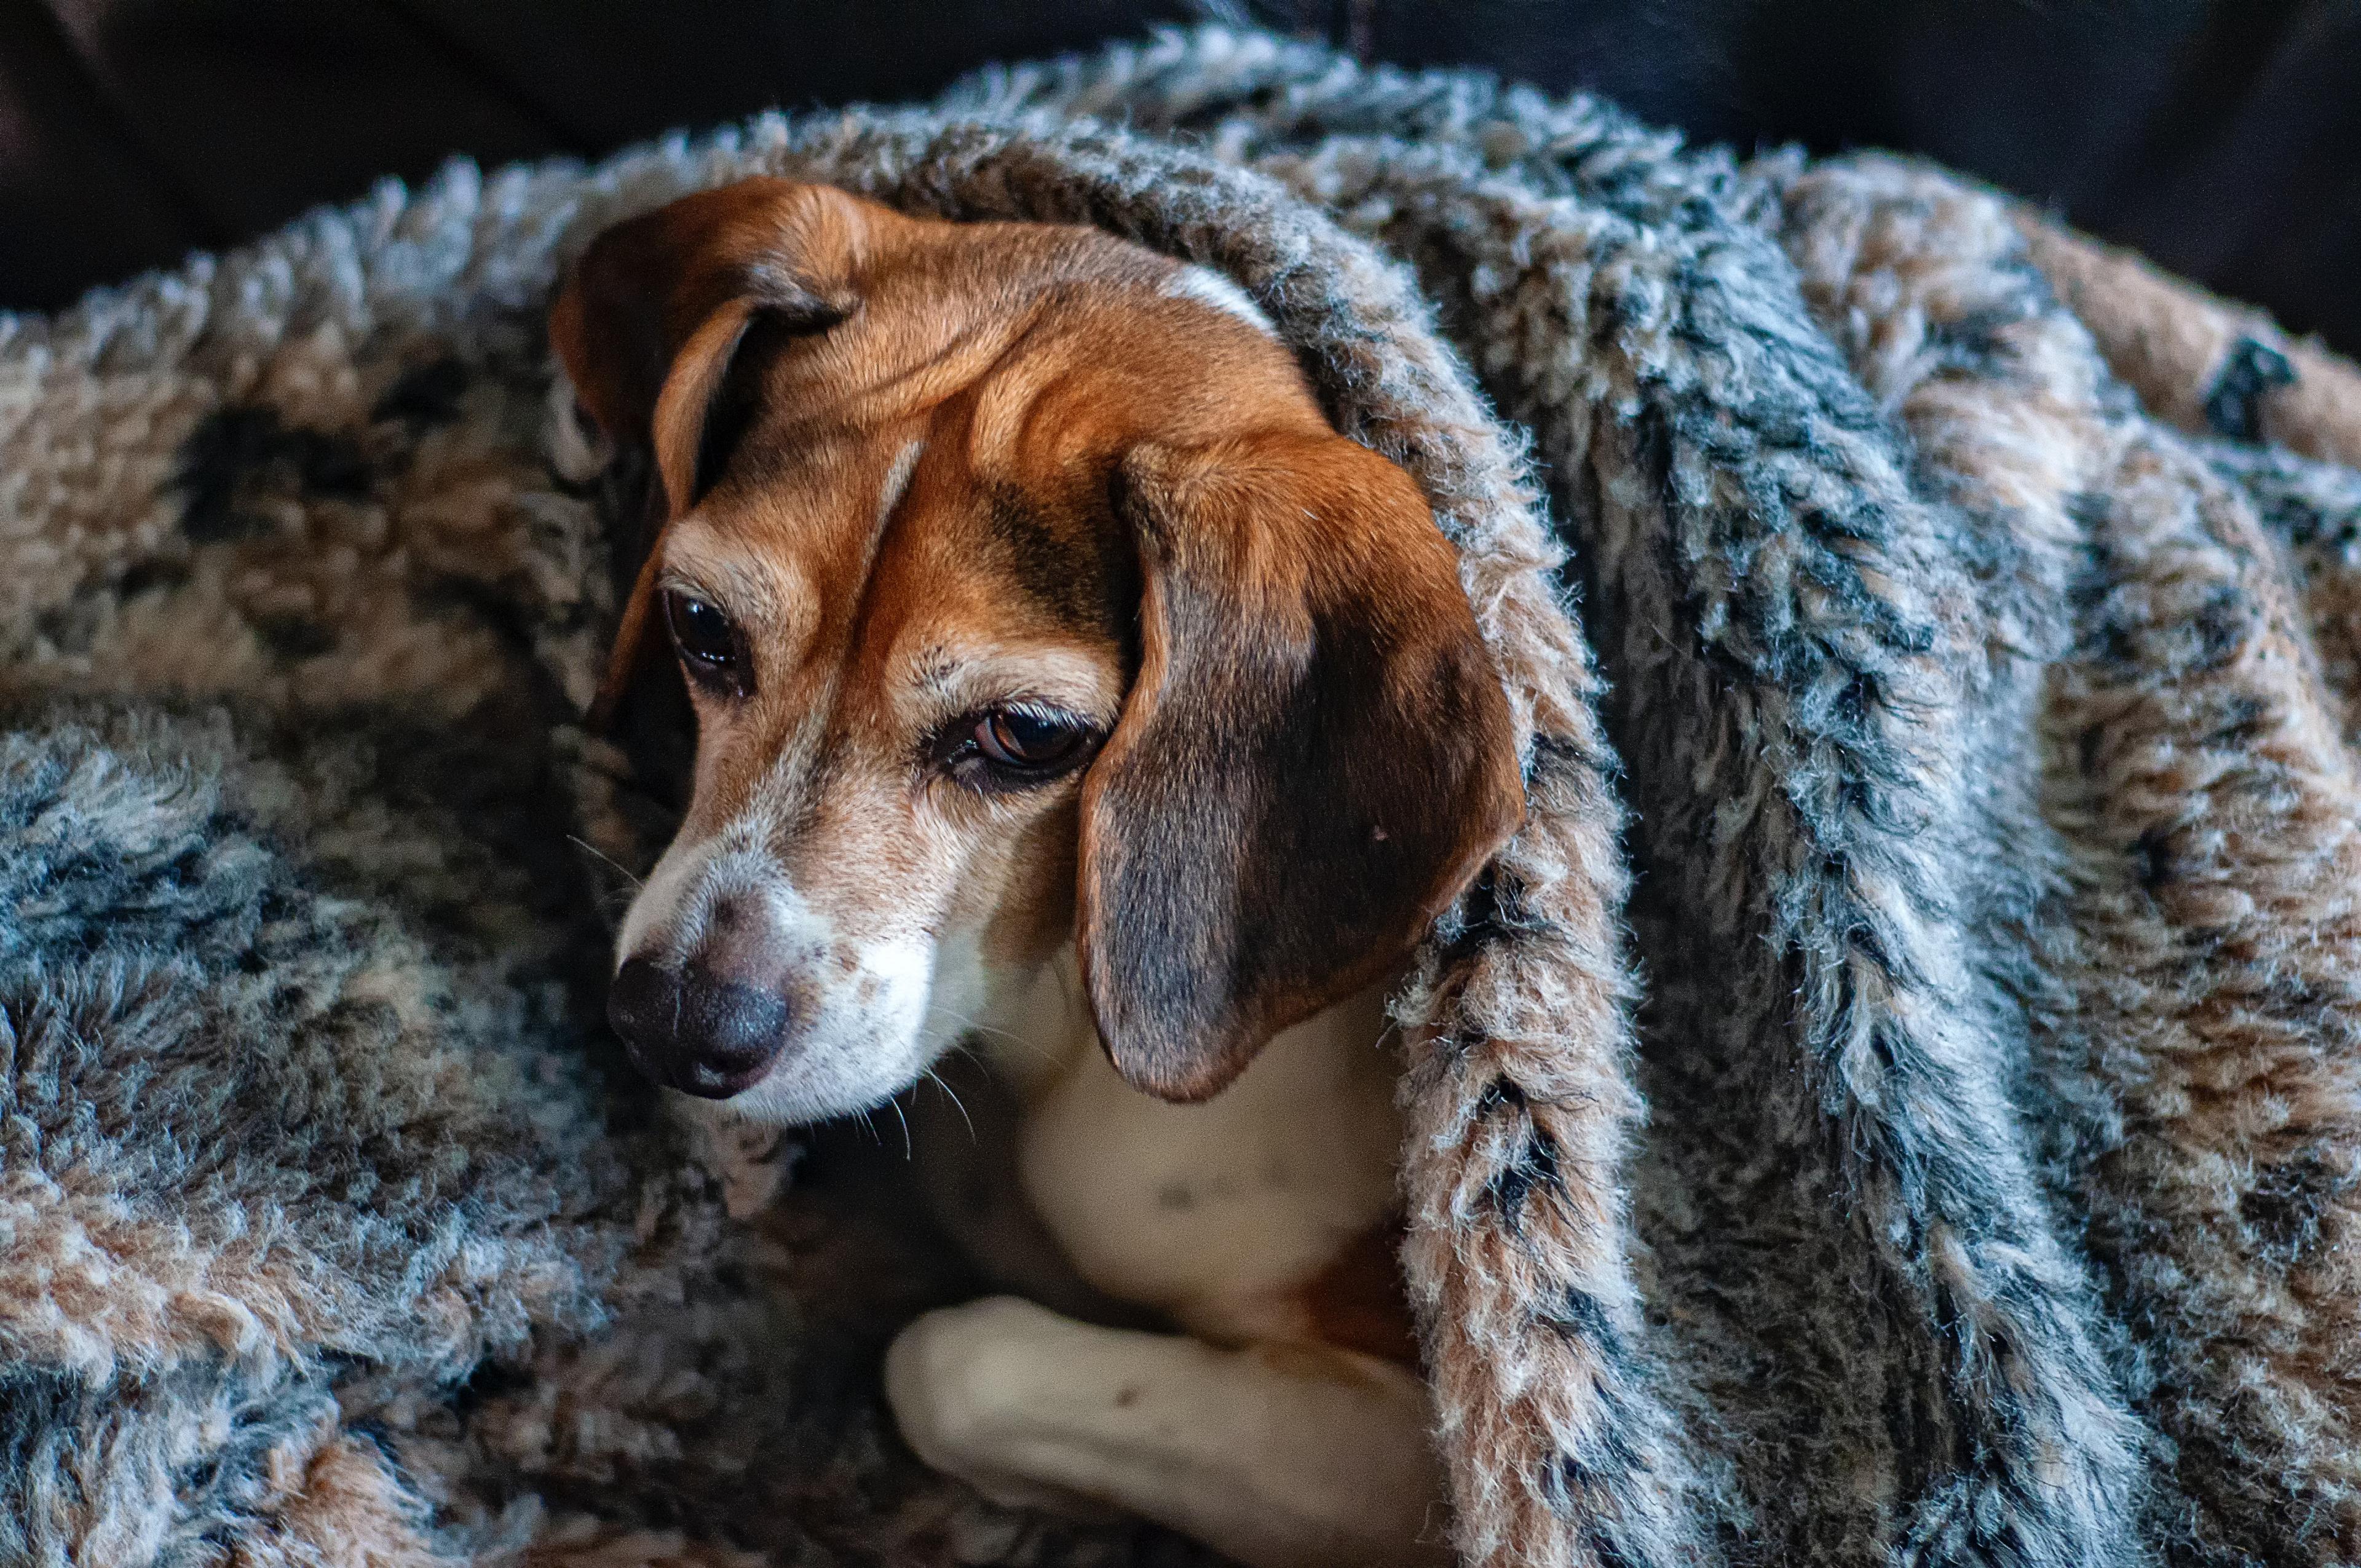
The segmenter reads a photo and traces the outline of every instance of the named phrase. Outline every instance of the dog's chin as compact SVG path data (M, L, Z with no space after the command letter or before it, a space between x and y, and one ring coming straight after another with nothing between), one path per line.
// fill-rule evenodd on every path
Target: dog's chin
M900 1047L880 1048L874 1060L815 1063L790 1050L762 1078L734 1094L708 1102L737 1119L769 1126L806 1125L877 1110L920 1080L940 1052L924 1043L914 1040Z
M808 1125L879 1109L917 1080L917 1075L900 1082L864 1089L844 1086L811 1086L792 1081L794 1075L788 1072L764 1080L717 1103L745 1121L780 1127Z

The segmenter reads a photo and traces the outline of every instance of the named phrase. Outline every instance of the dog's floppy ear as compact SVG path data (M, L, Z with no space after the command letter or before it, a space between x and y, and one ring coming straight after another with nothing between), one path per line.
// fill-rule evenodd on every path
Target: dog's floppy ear
M698 499L709 417L737 350L758 320L791 334L825 332L858 306L851 286L865 225L859 204L834 189L761 177L694 194L603 231L574 265L551 310L550 338L583 411L609 441L648 449L662 498L660 532ZM620 625L593 719L609 715L630 675L650 620L660 554L652 538Z
M1136 535L1143 581L1140 670L1125 712L1083 781L1077 936L1088 996L1113 1064L1133 1086L1171 1101L1198 1101L1224 1088L1272 1035L1371 983L1398 963L1522 821L1523 797L1510 708L1456 574L1455 554L1412 482L1395 466L1341 436L1283 433L1191 448L1137 446L1117 464L1115 508Z

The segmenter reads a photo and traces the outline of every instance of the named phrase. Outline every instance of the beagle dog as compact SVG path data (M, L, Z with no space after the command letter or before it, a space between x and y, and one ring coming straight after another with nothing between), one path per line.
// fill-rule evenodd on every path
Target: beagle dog
M1082 226L917 220L829 188L761 178L694 195L603 232L564 282L550 329L582 417L652 465L652 543L623 612L601 709L667 652L696 713L693 785L684 821L621 924L609 1015L637 1064L656 1081L764 1124L805 1123L882 1105L963 1046L1005 1087L1008 1126L986 1140L950 1122L946 1221L1016 1293L926 1315L890 1346L884 1392L912 1449L994 1498L1145 1515L1257 1568L1447 1561L1439 1464L1392 1253L1398 1124L1383 1003L1414 944L1519 826L1524 807L1510 708L1433 515L1404 472L1334 431L1268 320L1228 280Z

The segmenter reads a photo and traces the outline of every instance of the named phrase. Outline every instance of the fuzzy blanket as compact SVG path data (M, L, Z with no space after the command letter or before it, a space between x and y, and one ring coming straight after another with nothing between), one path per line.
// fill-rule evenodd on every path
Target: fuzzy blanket
M1525 733L1532 821L1427 948L1404 996L1405 1253L1469 1563L2332 1563L2361 1553L2361 375L2326 354L1941 172L1884 159L1737 160L1643 128L1601 104L1379 70L1261 36L1207 31L971 82L931 108L778 119L581 166L453 170L44 318L0 324L0 1561L98 1565L1185 1563L1192 1550L1143 1528L1071 1525L994 1509L917 1469L878 1410L874 1357L895 1321L972 1287L896 1204L895 1134L818 1136L806 1153L678 1130L621 1063L600 1022L606 913L666 831L666 744L621 749L580 728L629 559L630 473L589 473L553 427L543 314L557 268L607 222L755 170L834 181L917 212L1093 223L1234 276L1279 323L1344 429L1407 466L1452 538Z

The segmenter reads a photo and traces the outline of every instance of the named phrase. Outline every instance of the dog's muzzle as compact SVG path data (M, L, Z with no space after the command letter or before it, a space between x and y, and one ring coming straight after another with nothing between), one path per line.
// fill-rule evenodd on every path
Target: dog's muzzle
M638 1068L659 1083L704 1098L724 1099L746 1090L763 1077L780 1052L792 1020L787 1003L772 992L719 975L693 959L683 969L667 968L642 957L623 963L610 985L609 1017Z

